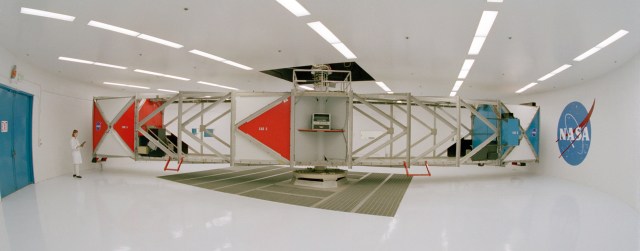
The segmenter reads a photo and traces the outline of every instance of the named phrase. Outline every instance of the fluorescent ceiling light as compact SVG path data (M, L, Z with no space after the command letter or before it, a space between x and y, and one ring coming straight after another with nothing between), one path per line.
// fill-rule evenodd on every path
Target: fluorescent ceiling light
M166 40L155 37L149 35L143 34L142 34L137 37L148 41L149 41L161 44L178 49L183 47L183 45L179 44Z
M216 84L202 81L201 81L196 82L198 83L211 86L223 88L234 90L239 90L239 89L232 87Z
M298 85L298 87L303 89L310 90L314 90L314 88L307 86L302 85Z
M486 37L487 37L490 30L497 16L498 12L496 11L484 11L481 17L478 28L477 28L475 36Z
M149 71L138 69L133 70L136 72L153 75L169 78L181 80L185 81L189 81L190 79L182 77L176 76L160 73Z
M310 13L299 3L295 0L277 0L277 2L284 6L284 7L296 16L298 17L310 15Z
M163 77L175 79L180 80L187 81L191 80L190 79L182 77L170 75L164 74Z
M307 23L309 27L310 27L315 31L335 48L344 56L348 59L353 59L357 58L354 53L349 50L329 29L320 22L318 21L316 22Z
M574 61L581 61L595 53L599 51L601 48L594 47L590 49L577 57L572 60Z
M499 3L503 2L503 0L487 0L487 2Z
M156 90L166 92L174 93L178 93L180 92L172 90L164 89L158 89Z
M461 80L457 80L459 81L456 81L452 90L453 92L457 92L460 88L463 83L463 81Z
M340 53L348 59L353 59L357 58L354 53L349 50L343 43L335 43L337 44L332 44Z
M575 61L581 61L588 57L597 52L601 49L607 46L624 36L629 32L625 30L620 30L594 47L590 49L584 53L573 59Z
M482 15L478 26L473 40L470 47L468 54L471 55L478 55L486 39L498 13L497 11L484 11Z
M79 59L64 57L59 57L58 59L60 60L73 62L87 64L92 64L95 62L84 60Z
M307 23L309 27L310 27L315 31L328 42L331 44L340 43L341 41L325 26L320 22L318 21L316 22Z
M451 94L448 96L453 97L457 95L457 92L453 91L449 93Z
M538 84L539 83L534 83L536 82L532 83L531 83L520 89L515 92L517 93L521 93L534 86Z
M222 62L225 63L242 69L247 70L252 70L252 68L235 62L229 60L226 60Z
M23 14L33 15L38 16L50 18L71 22L75 20L75 18L76 17L67 15L51 12L34 9L22 7L20 12Z
M164 76L164 74L160 73L158 73L150 71L149 71L138 69L133 70L136 72L148 74L153 75L160 76Z
M486 37L474 37L474 39L472 41L470 48L468 52L469 55L478 55L486 39Z
M471 59L466 59L464 62L460 72L458 76L459 79L465 79L467 76L475 60Z
M91 64L100 66L113 68L120 69L127 69L127 67L102 63L85 60L72 58L66 57L59 57L58 59L60 60L73 62L87 64Z
M138 32L119 27L91 20L87 25L91 26L112 31L120 33L131 36L137 36L141 34Z
M624 36L629 32L625 30L620 30L614 34L596 46L596 47L603 48L614 42L620 38Z
M195 49L188 52L201 56L218 61L223 62L221 61L226 61L226 59L220 57L204 52L197 50L195 50Z
M548 74L544 76L537 80L540 81L544 81L549 78L565 70L570 67L572 66L570 65L566 64L556 69Z
M395 93L391 91L387 91L388 94L393 94Z
M208 53L194 49L188 52L201 56L217 61L231 65L245 70L253 70L253 68L234 62Z
M385 83L381 82L375 82L376 84L386 92L390 92L392 91Z
M127 67L120 66L116 65L107 64L103 63L95 62L92 64L100 66L113 68L120 69L127 69Z
M123 84L108 82L102 82L107 85L111 85L127 87L133 88L146 89L151 89L148 87L139 86L133 85Z

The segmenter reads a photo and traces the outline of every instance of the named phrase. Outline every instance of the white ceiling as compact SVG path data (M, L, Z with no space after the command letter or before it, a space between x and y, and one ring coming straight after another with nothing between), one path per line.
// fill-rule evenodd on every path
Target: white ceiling
M355 1L321 0L298 0L312 15L297 18L274 0L28 0L2 0L0 4L0 44L22 60L58 75L90 84L101 85L105 81L184 91L227 91L220 88L200 85L197 80L237 87L244 91L287 91L291 89L290 83L259 72L265 70L306 65L349 61L306 25L310 22L321 21L357 55L356 62L378 81L384 81L395 93L410 92L415 95L448 96L465 59L472 58L475 62L459 93L464 98L501 98L515 95L515 91L564 64L573 64L571 68L535 86L525 93L533 93L579 84L619 67L640 51L640 0L506 0L502 3L488 3L482 0L365 0ZM476 56L466 55L484 9L500 11L480 54ZM88 26L91 19L158 37L184 45L180 50L128 36ZM621 29L629 31L626 36L581 62L571 60ZM75 16L75 21L68 22L20 14L20 6ZM189 53L193 49L198 49L252 67L251 72ZM124 70L60 61L59 56L76 58L129 67ZM135 68L190 78L188 82L137 73ZM353 89L358 92L382 92L374 82L356 82Z

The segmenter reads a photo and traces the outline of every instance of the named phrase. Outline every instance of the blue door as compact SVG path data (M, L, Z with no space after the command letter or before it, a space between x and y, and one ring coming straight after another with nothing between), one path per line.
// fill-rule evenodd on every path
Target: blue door
M0 122L2 126L0 132L0 194L3 198L21 188L33 183L33 178L31 138L32 96L28 94L0 85Z

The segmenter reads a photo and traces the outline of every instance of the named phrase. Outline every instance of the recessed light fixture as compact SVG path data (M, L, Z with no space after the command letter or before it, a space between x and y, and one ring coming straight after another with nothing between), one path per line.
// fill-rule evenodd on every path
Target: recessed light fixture
M253 68L234 62L217 56L198 50L193 49L188 52L201 56L217 61L231 65L245 70L252 70Z
M127 35L136 37L137 36L141 34L138 32L119 27L104 23L91 20L87 25L91 26L112 31Z
M306 24L311 28L335 48L348 59L353 59L357 58L353 52L352 52L324 25L320 21L308 23Z
M228 89L235 90L239 90L239 89L232 87L216 84L203 81L199 81L196 83L198 83L211 86L223 88Z
M457 94L458 93L453 91L449 93L451 94L448 96L453 97L457 95Z
M523 92L532 87L538 84L539 83L534 82L532 83L531 83L520 89L515 92L518 93L518 94Z
M169 78L181 80L185 81L189 81L190 79L182 77L176 76L160 73L144 70L138 69L133 70L136 72L153 75Z
M452 90L453 92L457 92L460 88L463 83L463 81L461 80L457 80L459 81L456 81Z
M195 50L189 50L190 53L205 57L211 59L222 62L223 61L227 60L225 59L211 54L201 51L193 49Z
M149 35L143 34L141 34L137 37L148 41L149 41L157 43L168 46L174 48L178 49L183 47L183 45L179 44L166 40L155 37Z
M573 59L575 61L581 61L595 53L601 49L609 45L624 36L629 32L625 30L620 30L614 34L597 45L584 53Z
M572 66L570 65L566 64L558 68L544 76L538 79L538 81L544 81L553 76L565 70L570 67Z
M20 12L23 14L33 15L38 16L56 19L71 22L75 20L75 18L76 17L67 15L51 12L40 10L22 7L21 8Z
M91 20L88 25L99 28L108 30L135 37L167 46L178 49L184 47L183 45L163 39L152 36L145 34L140 33L135 31L120 27L100 22Z
M78 59L66 57L60 57L57 59L64 61L74 62L79 63L87 64L91 64L99 66L114 68L119 69L127 69L127 67L120 66L116 65L108 64L97 62L90 61L86 60Z
M388 93L393 91L383 82L375 82L378 86L386 92Z
M275 0L279 3L296 16L298 17L310 15L310 14L300 3L295 0Z
M460 79L465 79L470 71L475 60L473 59L466 59L464 62L458 77Z
M245 70L252 70L252 68L235 62L228 60L224 61L223 62L223 63L231 65Z
M309 27L310 27L330 44L339 43L341 42L327 27L317 20L316 22L307 23Z
M74 62L79 63L88 64L92 64L95 62L86 60L72 58L66 57L60 57L57 59L64 61Z
M333 47L335 48L348 59L353 59L357 58L354 53L347 48L343 43L336 43L331 45L335 46Z
M482 15L477 29L468 54L471 55L475 55L479 54L484 42L486 39L498 13L497 11L484 11Z
M180 92L172 90L164 89L158 89L156 90L165 92L174 93L178 93Z
M310 90L314 90L314 88L308 86L302 85L298 85L298 87L303 89Z
M140 86L124 84L109 82L103 82L104 84L109 85L121 86L126 87L142 89L151 89L148 87Z

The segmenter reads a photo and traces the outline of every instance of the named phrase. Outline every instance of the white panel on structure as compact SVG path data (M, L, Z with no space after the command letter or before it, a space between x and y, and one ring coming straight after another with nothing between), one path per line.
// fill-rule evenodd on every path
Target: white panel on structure
M535 160L535 156L533 152L530 148L527 142L526 143L523 139L520 143L520 145L516 146L512 152L504 159L505 162L514 161L522 161Z
M277 159L267 152L269 151L266 146L262 146L259 142L248 135L243 135L244 133L239 130L236 133L236 154L235 159L240 162L248 160L267 160L272 161ZM236 119L235 124L245 119L264 108L283 96L249 96L247 97L236 97Z
M239 122L261 109L267 106L282 96L256 96L254 97L236 97L237 106L236 107L236 119L235 123Z
M97 155L102 156L116 156L131 157L132 155L131 151L124 145L118 137L116 132L110 129L103 137L102 143L96 153Z
M129 96L124 98L118 98L100 99L96 100L97 103L100 109L103 113L105 121L110 124L114 122L113 120L118 113L125 108L125 106L131 99Z
M247 160L277 160L273 156L267 153L265 148L259 146L260 143L255 143L250 140L251 136L243 135L241 136L242 132L237 132L236 141L236 146L238 150L236 152L236 160L240 161Z
M372 140L378 137L384 133L386 132L384 131L360 131L360 138L364 140Z
M520 121L521 127L526 131L538 110L538 107L533 106L519 105L505 105L514 116L514 117L519 119Z
M533 119L538 110L539 107L523 105L505 105L514 116L514 117L519 119L521 127L526 131ZM520 161L535 160L535 155L533 151L530 147L525 138L523 137L519 145L514 148L504 159L505 162L512 161Z

